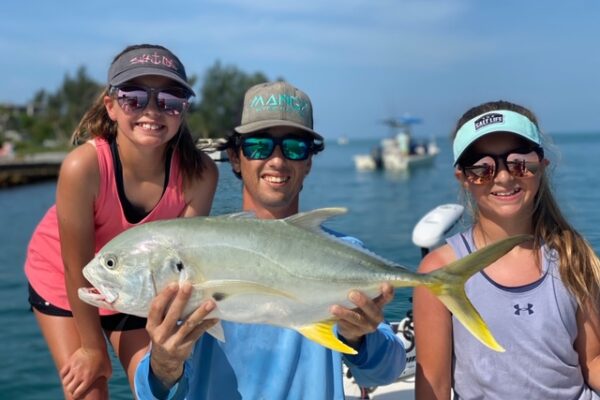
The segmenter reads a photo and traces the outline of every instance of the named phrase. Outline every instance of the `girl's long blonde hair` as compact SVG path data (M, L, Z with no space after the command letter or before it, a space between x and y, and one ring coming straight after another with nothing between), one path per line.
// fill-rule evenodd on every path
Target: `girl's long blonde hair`
M590 304L597 308L600 300L600 261L586 239L570 225L562 213L552 192L548 174L544 167L540 180L539 188L534 200L534 209L532 215L532 221L534 240L534 249L539 249L545 244L557 252L561 279L577 300L580 306ZM519 105L505 101L496 101L482 104L467 111L459 120L452 136L453 139L462 125L473 118L484 113L497 110L507 110L517 112L527 117L539 128L538 120L531 111ZM473 210L474 221L478 220L478 213L471 203L470 206Z
M72 134L71 141L73 145L79 145L91 139L100 137L108 140L117 136L117 123L110 118L104 105L104 97L109 95L109 87L105 87L82 118ZM178 133L167 144L179 153L179 166L182 171L184 182L189 183L196 178L200 178L205 167L201 157L201 153L196 146L184 116L183 116ZM113 59L113 63L124 53L133 50L143 48L161 48L166 50L164 47L156 45L142 44L127 47Z

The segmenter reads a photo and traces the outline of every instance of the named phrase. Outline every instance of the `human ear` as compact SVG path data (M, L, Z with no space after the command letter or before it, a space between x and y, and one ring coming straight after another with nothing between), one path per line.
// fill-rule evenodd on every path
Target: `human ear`
M312 166L312 157L310 157L307 161L305 175L306 176L310 173Z
M227 152L229 160L233 170L237 173L241 173L241 169L240 162L239 153L236 152L235 149L229 148L227 148Z
M109 96L104 96L103 101L107 113L111 120L116 121L117 117L115 107L115 102L113 98Z
M467 189L468 185L468 184L465 178L464 180L464 175L460 169L461 168L455 168L454 173L454 175L457 180L463 188Z

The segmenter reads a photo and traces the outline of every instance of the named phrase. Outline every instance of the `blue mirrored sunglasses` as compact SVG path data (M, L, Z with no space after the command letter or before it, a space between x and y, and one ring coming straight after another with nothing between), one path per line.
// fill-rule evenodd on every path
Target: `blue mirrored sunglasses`
M252 160L263 160L269 158L274 152L276 146L280 146L283 155L286 159L296 161L306 160L309 156L313 147L313 141L311 138L294 135L288 135L281 137L276 137L266 134L254 134L251 136L242 136L240 140L240 146L245 157Z

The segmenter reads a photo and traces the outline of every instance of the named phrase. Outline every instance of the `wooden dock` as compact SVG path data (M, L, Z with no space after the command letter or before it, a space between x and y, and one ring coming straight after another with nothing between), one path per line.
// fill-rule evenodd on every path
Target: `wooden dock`
M43 153L27 156L21 159L0 159L0 188L13 186L45 180L54 179L58 177L59 170L66 153Z
M47 152L45 153L32 154L24 157L4 157L0 156L0 188L4 188L24 184L45 180L57 179L60 168L60 166L67 153L65 152ZM204 139L198 141L197 147L208 154L214 161L227 161L227 151L217 151L215 146L223 141L223 139Z

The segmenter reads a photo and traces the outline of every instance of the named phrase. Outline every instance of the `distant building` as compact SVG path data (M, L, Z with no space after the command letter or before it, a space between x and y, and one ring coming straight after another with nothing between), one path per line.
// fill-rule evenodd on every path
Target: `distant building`
M0 103L0 117L9 116L13 115L14 116L25 113L28 116L34 116L37 110L33 103L29 103L25 105L20 105L8 103Z
M30 117L34 116L37 110L33 103L30 103L26 105L22 105L6 103L0 103L0 141L9 140L15 143L23 140L23 135L15 130L16 126L14 121L20 116L24 114Z
M14 130L5 130L0 133L0 140L3 141L12 141L10 142L17 143L23 141L23 135L20 133Z

